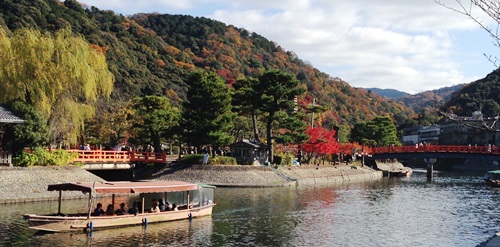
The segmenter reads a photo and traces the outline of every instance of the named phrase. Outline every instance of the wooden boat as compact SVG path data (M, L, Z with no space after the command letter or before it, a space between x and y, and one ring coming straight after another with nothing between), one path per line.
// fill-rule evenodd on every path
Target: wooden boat
M486 173L483 179L485 180L487 184L493 187L500 187L500 170L492 170L494 171L490 171L486 172Z
M213 194L214 186L177 181L144 181L142 182L123 182L67 183L48 185L48 191L59 191L58 213L50 215L27 214L23 217L28 220L29 228L43 231L58 232L85 230L92 230L104 228L137 225L146 225L149 223L162 222L186 219L191 219L197 217L211 215L213 207L217 204L213 202ZM93 203L93 196L97 194L112 194L112 205L115 205L115 194L133 194L140 193L142 210L135 214L94 216L92 213ZM89 194L88 207L88 212L85 214L70 214L66 215L61 213L61 201L62 191L79 191ZM151 213L144 210L146 205L145 200L145 196L151 193L155 196L165 198L165 202L169 198L177 198L175 202L179 205L178 211L163 211Z

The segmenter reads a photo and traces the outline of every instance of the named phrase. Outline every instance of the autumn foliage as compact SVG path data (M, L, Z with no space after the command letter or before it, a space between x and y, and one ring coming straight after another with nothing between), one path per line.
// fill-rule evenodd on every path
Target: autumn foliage
M316 127L314 128L309 128L305 131L310 137L309 141L302 145L302 149L309 154L324 155L336 154L339 153L340 147L339 143L335 140L335 130L329 130L322 127Z

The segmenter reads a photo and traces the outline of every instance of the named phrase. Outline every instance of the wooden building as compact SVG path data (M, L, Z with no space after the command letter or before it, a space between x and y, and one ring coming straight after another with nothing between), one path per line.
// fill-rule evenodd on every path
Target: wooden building
M268 146L258 141L251 141L246 139L242 139L244 140L231 144L231 156L237 159L238 164L251 165L264 165L268 160Z
M11 166L12 164L12 157L9 149L10 149L8 144L4 141L5 127L9 124L25 123L23 122L25 121L16 116L11 112L4 108L5 107L0 106L0 165L7 165Z

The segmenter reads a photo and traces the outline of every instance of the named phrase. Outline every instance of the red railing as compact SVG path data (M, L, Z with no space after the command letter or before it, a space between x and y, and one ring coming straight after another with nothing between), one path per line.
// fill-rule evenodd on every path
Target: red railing
M500 147L492 146L469 146L447 145L427 145L423 146L399 146L383 147L371 148L371 154L376 154L399 153L405 153L428 152L436 152L459 153L470 153L493 154L500 154Z
M67 152L74 153L78 153L78 157L73 160L75 162L89 163L94 162L144 162L165 163L169 160L173 160L172 157L167 157L166 153L143 152L127 151L113 151L93 150L89 151L85 150L78 150L72 149Z

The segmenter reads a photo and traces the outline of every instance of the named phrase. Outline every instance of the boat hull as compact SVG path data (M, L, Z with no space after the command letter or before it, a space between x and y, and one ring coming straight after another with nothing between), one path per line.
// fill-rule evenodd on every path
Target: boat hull
M153 223L180 220L211 215L214 204L201 207L176 211L165 211L157 213L148 213L133 215L100 216L92 216L88 218L85 216L60 216L40 215L32 214L24 215L24 218L28 220L29 228L49 232L64 232L73 231L94 230L106 228L129 226Z

